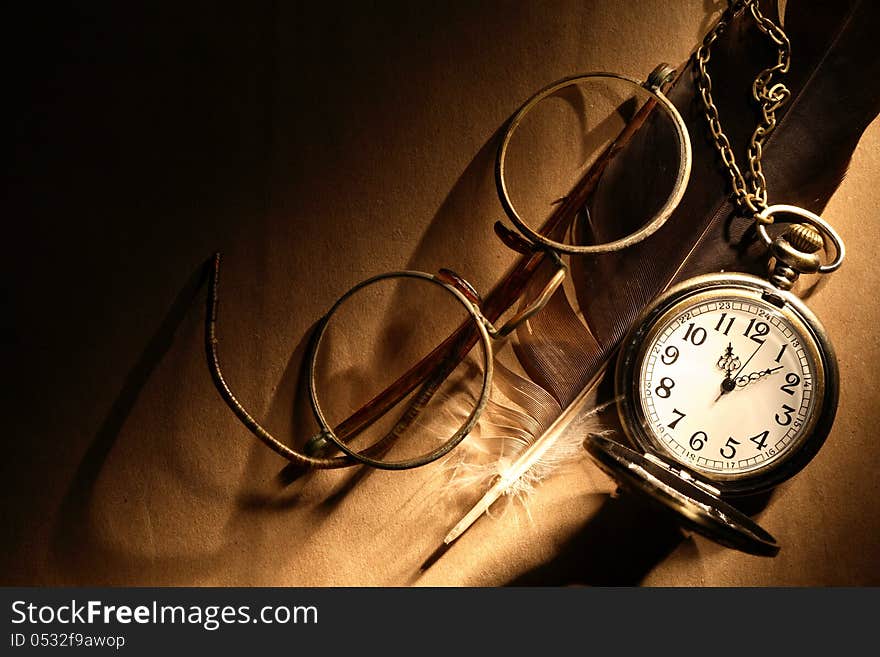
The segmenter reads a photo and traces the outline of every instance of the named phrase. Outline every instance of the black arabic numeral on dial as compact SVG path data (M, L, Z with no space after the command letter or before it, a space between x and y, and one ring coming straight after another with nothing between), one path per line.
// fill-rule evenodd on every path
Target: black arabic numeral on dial
M733 325L735 317L731 317L727 319L727 313L722 313L720 318L718 322L714 328L715 331L719 331L723 333L723 335L727 336ZM722 332L721 328L724 324L725 320L727 321L726 325Z
M733 459L736 454L736 450L735 445L739 445L741 443L735 440L731 437L729 437L725 445L720 448L720 453L722 457L729 459ZM729 449L729 454L725 451Z
M791 373L786 374L786 384L783 384L780 388L781 391L785 392L790 395L796 394L794 388L799 384L801 380L799 375L793 372L789 372Z
M677 347L671 345L666 347L664 353L661 357L661 361L666 365L670 365L674 364L677 360L679 356L679 351Z
M708 440L708 435L702 431L698 431L691 436L689 443L690 447L695 451L700 451Z
M784 413L784 417L781 419L778 413L775 415L775 419L778 424L782 426L788 426L792 421L792 414L796 410L786 404L783 404L782 411Z
M655 392L657 396L665 399L671 396L671 390L675 385L675 381L668 377L663 377L661 380L659 385L655 388Z
M750 440L756 444L758 449L763 449L766 445L766 441L769 434L769 430L766 430L756 436L750 437Z
M767 336L769 332L769 325L762 321L757 321L755 317L750 321L746 330L743 334L744 336L749 338L757 343L762 344L765 342L764 336Z
M776 363L780 363L784 353L788 345L786 342L785 344L783 344L775 360Z
M666 426L669 428L674 429L679 422L687 415L674 408L672 412L679 416Z
M683 338L686 341L690 340L693 345L697 346L701 345L706 341L707 333L705 329L701 327L695 327L695 325L692 321L688 326L687 330Z

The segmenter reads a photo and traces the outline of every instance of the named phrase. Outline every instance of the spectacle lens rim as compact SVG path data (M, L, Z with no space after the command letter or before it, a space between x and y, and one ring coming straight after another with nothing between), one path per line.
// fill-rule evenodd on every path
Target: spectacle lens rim
M358 283L339 298L319 322L311 347L309 374L309 394L313 412L323 436L350 457L366 465L385 470L404 470L422 466L437 460L455 448L472 430L488 402L493 374L493 361L494 357L492 343L481 312L456 288L433 275L425 272L406 270L398 270L375 275ZM331 318L343 303L359 291L370 285L392 278L409 278L423 280L436 285L452 295L465 309L478 330L483 353L483 381L477 402L463 424L448 440L432 451L413 458L396 461L386 461L367 456L350 447L336 435L326 418L318 398L316 383L317 375L317 360L321 343Z
M562 78L542 89L526 101L511 119L501 141L496 159L496 185L501 203L510 219L521 233L533 241L558 252L570 255L599 254L622 250L642 241L662 227L681 201L689 181L692 163L692 151L688 130L683 118L673 104L660 90L632 77L610 72L590 72ZM679 168L673 189L662 207L636 231L614 241L586 246L569 245L549 239L527 225L515 208L509 194L505 168L508 148L512 138L523 119L541 102L560 90L596 78L614 79L632 84L651 96L672 120L679 147Z

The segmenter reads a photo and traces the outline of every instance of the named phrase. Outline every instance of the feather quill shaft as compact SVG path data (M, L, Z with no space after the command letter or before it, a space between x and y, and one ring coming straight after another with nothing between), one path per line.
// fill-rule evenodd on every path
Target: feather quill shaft
M550 427L534 441L512 464L497 475L493 484L480 499L447 534L443 541L444 546L449 546L469 528L532 467L539 462L580 415L590 399L593 386L589 385L560 413Z

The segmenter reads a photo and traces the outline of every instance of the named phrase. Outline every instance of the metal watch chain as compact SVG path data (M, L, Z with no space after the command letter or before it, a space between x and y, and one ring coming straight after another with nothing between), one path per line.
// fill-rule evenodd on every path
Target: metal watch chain
M831 227L816 215L794 206L767 206L767 185L762 164L764 144L777 125L776 112L791 98L791 93L784 83L774 80L775 75L788 73L791 56L791 47L788 37L780 27L761 13L756 0L739 0L731 3L716 25L706 36L696 53L697 85L713 139L729 174L736 202L744 214L755 221L758 234L769 248L775 262L769 271L770 282L781 289L789 290L801 273L828 273L838 268L843 258L843 243ZM760 108L761 118L751 137L748 148L749 171L746 177L738 165L731 145L721 126L718 109L712 97L712 79L707 69L713 44L729 25L731 20L746 10L750 12L757 26L777 47L776 63L760 72L752 83L752 96ZM799 216L800 222L793 224L782 234L772 241L767 234L766 226L774 223L774 210ZM818 253L825 243L823 233L832 241L838 254L831 265L821 265Z

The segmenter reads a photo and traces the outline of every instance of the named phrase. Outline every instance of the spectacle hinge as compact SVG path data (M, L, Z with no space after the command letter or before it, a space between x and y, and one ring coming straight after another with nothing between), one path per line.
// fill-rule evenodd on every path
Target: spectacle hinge
M500 221L496 221L494 225L494 230L496 234L506 246L519 253L525 255L529 255L535 252L536 248L534 243L529 241L516 231L508 227Z
M483 302L481 297L474 287L465 279L453 271L447 268L441 268L438 272L437 277L440 281L453 287L464 295L471 303L475 304L480 308Z
M648 89L655 92L659 92L662 86L671 80L677 70L669 64L662 63L655 67L648 77L643 86Z

